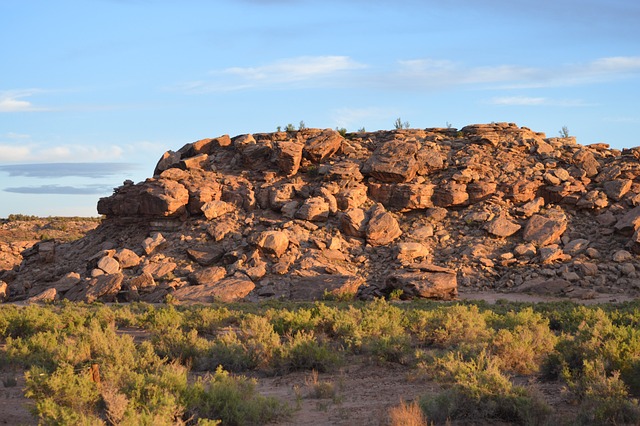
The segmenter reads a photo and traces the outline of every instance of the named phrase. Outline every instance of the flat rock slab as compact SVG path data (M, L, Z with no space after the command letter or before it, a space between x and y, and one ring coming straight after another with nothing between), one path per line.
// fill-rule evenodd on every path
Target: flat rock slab
M290 300L320 300L324 298L327 293L335 295L346 294L355 294L360 286L364 282L363 278L347 275L320 274L315 276L291 276Z
M209 303L216 301L225 302L235 302L244 298L255 288L255 284L246 276L239 274L232 277L227 278L214 283L183 287L171 293L174 298L182 302Z
M457 279L455 273L444 268L440 269L434 265L432 271L413 270L398 271L389 276L385 281L385 290L389 292L396 289L401 290L404 297L413 297L446 300L452 300L457 298Z

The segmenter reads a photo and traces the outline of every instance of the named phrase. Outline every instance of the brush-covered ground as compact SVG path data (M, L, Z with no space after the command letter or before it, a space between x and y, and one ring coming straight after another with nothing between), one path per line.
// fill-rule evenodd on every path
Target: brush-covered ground
M185 306L136 304L106 306L65 303L37 306L0 305L0 373L1 383L0 424L58 424L187 425L300 424L556 424L639 424L640 412L640 302L583 306L567 302L529 305L502 302L492 305L481 302L450 303L385 301L380 299L370 302L325 301L312 303L223 304Z
M102 220L102 218L96 217L42 217L18 214L13 214L5 218L0 218L0 242L7 243L11 243L21 241L37 241L50 239L54 239L65 242L77 240L82 237L89 231L96 228Z

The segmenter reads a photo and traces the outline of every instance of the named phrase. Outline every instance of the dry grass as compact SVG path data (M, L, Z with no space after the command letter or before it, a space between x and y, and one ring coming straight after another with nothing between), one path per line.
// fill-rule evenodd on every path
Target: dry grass
M428 426L427 420L424 416L417 402L408 403L402 400L399 405L391 408L389 411L390 426Z

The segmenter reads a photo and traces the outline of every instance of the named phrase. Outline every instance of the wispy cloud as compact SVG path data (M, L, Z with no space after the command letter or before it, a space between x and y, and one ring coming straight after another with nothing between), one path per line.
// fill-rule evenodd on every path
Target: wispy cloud
M98 161L108 159L117 159L122 158L126 149L117 145L101 146L73 145L61 145L47 146L41 143L30 142L25 134L19 146L14 143L0 143L0 162L35 162L39 161L60 162L71 162L81 159L85 161ZM8 136L7 139L13 139Z
M100 185L72 186L48 185L21 187L11 187L3 189L6 192L24 194L48 194L71 195L93 195L109 193L113 188L109 185Z
M511 96L510 96L504 97L495 97L486 102L489 104L507 106L549 106L572 107L579 107L594 106L580 99L553 99L542 97Z
M94 178L102 178L120 174L136 169L135 165L128 163L41 163L37 164L26 164L0 165L0 172L8 173L10 177L49 178L75 177Z
M31 89L27 90L17 90L0 92L0 112L4 113L19 112L35 112L48 110L45 108L34 106L31 102L23 99L29 97L39 92L37 89Z
M531 67L508 64L476 67L453 61L426 58L399 61L394 71L382 77L382 83L402 89L434 89L455 86L465 86L477 88L501 89L512 88L534 88L568 86L597 83L631 77L640 75L640 57L614 57L600 58L587 63L569 64L547 67Z
M349 71L365 68L366 66L346 56L303 56L281 60L268 64L251 67L231 67L221 70L211 71L211 79L184 83L178 85L175 89L195 93L223 91L232 91L253 88L267 88L282 87L293 84L297 87L304 86L321 86L327 84L327 78Z

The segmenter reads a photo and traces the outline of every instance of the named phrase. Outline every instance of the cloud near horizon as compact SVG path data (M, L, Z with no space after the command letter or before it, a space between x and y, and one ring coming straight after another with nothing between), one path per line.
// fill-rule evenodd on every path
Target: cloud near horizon
M51 162L71 162L79 158L86 160L94 160L117 159L122 158L126 149L132 149L129 147L121 147L117 145L112 145L104 147L85 145L61 145L46 147L39 143L30 142L26 136L17 146L16 142L4 143L0 142L0 161L5 162L24 162L44 160L45 159Z
M33 163L26 164L0 165L0 172L8 173L10 177L47 178L80 177L96 179L114 176L137 169L136 165L129 163Z
M33 112L46 111L46 108L36 107L30 102L26 100L23 100L23 98L29 97L41 91L33 88L28 90L13 90L0 92L0 113L25 112Z
M3 191L12 193L23 194L33 194L31 195L40 194L75 195L93 195L108 194L113 188L113 186L104 184L89 185L76 187L74 186L65 186L52 184L52 185L31 186L25 187L12 187L4 188Z

